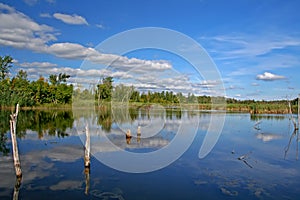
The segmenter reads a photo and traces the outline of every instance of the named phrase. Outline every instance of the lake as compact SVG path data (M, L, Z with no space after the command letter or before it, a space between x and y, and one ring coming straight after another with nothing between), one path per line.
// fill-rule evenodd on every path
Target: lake
M111 199L222 199L298 199L300 192L300 164L298 158L298 148L299 140L298 133L293 131L293 126L288 115L252 115L245 113L229 113L170 109L166 110L150 107L146 109L132 108L126 111L111 110L107 107L97 111L81 110L65 111L61 110L51 111L21 111L18 116L17 137L23 176L20 185L16 184L9 127L9 111L0 111L1 150L0 159L0 199L12 199L15 191L20 199L102 199L106 200ZM222 119L226 120L222 131L209 152L203 158L199 158L199 151L207 134L214 134L211 119L217 124L222 123ZM91 144L91 162L90 169L84 169L84 147L87 129L90 134ZM132 138L126 138L124 133L131 130ZM141 134L137 136L138 126ZM212 133L206 132L211 127Z

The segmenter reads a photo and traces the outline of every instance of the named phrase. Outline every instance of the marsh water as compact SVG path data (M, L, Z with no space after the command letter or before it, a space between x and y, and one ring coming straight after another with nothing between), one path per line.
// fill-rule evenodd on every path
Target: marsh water
M0 199L13 199L13 195L17 192L19 199L115 199L219 199L298 199L300 192L300 162L298 158L298 133L294 131L289 115L251 115L247 113L232 113L168 109L158 113L145 109L131 108L125 116L121 113L113 113L108 109L99 110L95 112L58 110L54 111L21 111L18 117L17 132L20 157L23 176L20 185L16 184L12 155L9 125L9 111L0 111L1 116L0 195ZM198 122L194 138L186 151L182 152L178 159L159 169L145 173L132 173L120 171L100 161L97 152L98 148L102 148L102 152L126 151L140 155L158 151L168 146L177 136L180 125L188 122ZM215 145L204 158L199 158L199 150L204 140L212 116L222 116L225 120L224 127ZM91 135L91 163L89 171L84 166L84 153L85 129L83 124L90 121L89 131ZM132 138L126 139L124 131L131 130ZM136 129L139 125L142 137L136 137ZM156 133L145 137L144 133L152 131ZM120 160L119 163L125 162L130 168L130 161ZM186 128L184 134L188 135L193 133L189 133ZM104 136L110 143L103 141ZM148 125L157 122L155 126Z

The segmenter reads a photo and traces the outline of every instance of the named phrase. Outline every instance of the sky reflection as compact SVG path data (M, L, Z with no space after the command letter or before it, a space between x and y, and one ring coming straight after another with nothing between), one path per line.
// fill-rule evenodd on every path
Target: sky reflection
M69 137L46 136L40 138L37 132L28 129L23 138L18 140L23 176L19 198L24 199L34 199L42 195L47 199L56 199L67 196L74 199L110 199L163 199L167 198L178 199L186 198L191 199L199 198L222 199L242 198L247 199L280 199L284 198L295 199L300 195L300 165L296 157L297 153L298 135L294 135L289 126L290 120L286 117L260 118L260 131L253 127L257 121L248 114L227 114L224 128L218 142L209 154L203 159L198 158L199 149L206 134L207 123L211 114L198 113L199 121L199 128L192 144L180 158L170 165L155 172L135 174L120 172L106 166L97 160L93 155L91 159L91 169L88 182L84 173L84 164L83 160L84 152L83 142L85 135L81 125L85 121L80 118L74 118L73 127L65 130ZM102 130L98 123L91 127L91 147L94 154L102 152L110 156L122 149L137 154L148 152L154 152L169 145L176 135L176 130L185 120L184 114L179 118L166 119L163 129L156 135L146 138L141 138L137 141L136 133L132 132L131 144L126 143L125 134L113 124L110 132ZM15 178L12 158L10 153L9 156L0 156L0 175L1 179L0 194L1 199L11 199L15 183ZM119 156L120 161L127 163L128 167L133 167L131 161ZM186 131L177 146L186 139L184 135L190 134ZM185 123L192 123L193 117L189 116ZM89 183L89 192L85 194L87 183ZM10 148L10 140L7 144ZM286 154L287 146L290 146Z

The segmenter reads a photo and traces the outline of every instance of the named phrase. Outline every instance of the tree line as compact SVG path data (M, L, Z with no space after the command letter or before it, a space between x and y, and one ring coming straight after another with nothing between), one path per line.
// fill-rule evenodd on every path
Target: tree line
M194 103L211 104L212 100L220 100L224 101L227 100L223 97L196 96L192 92L185 95L180 92L175 94L173 91L152 91L141 92L133 86L127 86L120 84L113 86L113 77L104 77L100 82L95 88L91 89L82 89L78 88L74 90L74 98L84 100L95 100L96 103L111 102L111 101L118 102L150 103L169 104L190 103Z
M243 100L239 100L232 98L205 96L197 96L192 93L185 95L179 92L175 93L172 91L152 91L141 92L132 86L127 86L120 84L113 86L113 77L106 77L100 80L100 83L95 88L90 90L77 88L73 91L74 88L72 84L67 84L67 81L71 76L64 73L50 75L47 79L41 76L35 81L31 81L28 79L26 71L21 70L12 78L9 77L10 68L12 67L13 59L9 56L0 56L0 107L13 106L18 103L22 106L36 106L48 104L56 104L54 105L68 104L72 104L72 96L76 98L84 100L88 99L98 103L114 101L126 102L149 103L172 104L186 103L189 104L210 104L213 102L225 102L234 109L236 106L243 107L251 105L251 109L260 109L258 105L265 107L269 106L272 109L269 105L281 105L285 108L287 104L285 100L267 101ZM294 109L298 103L298 99L295 99L290 101ZM209 109L209 107L203 107L203 109Z
M50 75L48 79L42 76L40 76L38 80L34 81L30 81L28 78L27 72L21 69L14 77L10 78L9 76L10 68L12 67L13 59L9 56L0 57L0 107L15 106L18 102L20 106L36 106L48 104L68 104L72 102L73 85L68 85L67 80L70 76L64 73Z

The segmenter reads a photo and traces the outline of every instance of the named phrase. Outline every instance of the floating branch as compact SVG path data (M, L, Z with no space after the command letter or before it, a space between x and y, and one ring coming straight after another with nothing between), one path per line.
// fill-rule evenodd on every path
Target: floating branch
M253 168L247 161L246 159L248 158L249 154L253 153L250 151L250 152L239 157L236 159L243 161L249 168Z
M251 150L249 153L248 151L248 153L243 155L239 157L238 156L238 160L243 160L247 158L252 152Z
M13 152L13 156L15 169L17 178L21 178L22 176L21 166L19 157L17 141L16 137L16 131L17 119L19 108L19 104L17 104L16 109L16 113L11 114L10 117L11 117L10 124L11 136Z

